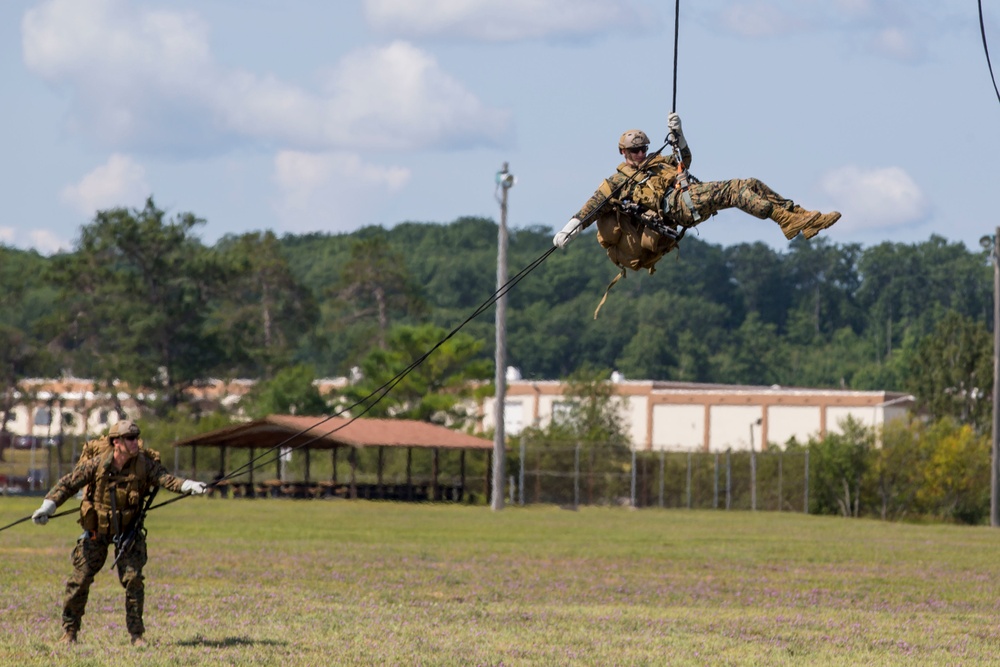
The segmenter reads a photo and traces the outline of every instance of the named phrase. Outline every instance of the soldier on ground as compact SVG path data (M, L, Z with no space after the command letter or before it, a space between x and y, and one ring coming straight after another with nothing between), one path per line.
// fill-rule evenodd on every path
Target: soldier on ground
M140 429L133 421L122 420L112 426L108 438L110 448L88 459L81 457L73 471L60 479L45 497L40 508L33 513L32 520L39 525L45 524L63 502L86 486L86 509L81 518L84 530L72 553L73 572L66 584L62 620L64 632L61 642L76 643L93 579L105 564L110 546L115 545L117 574L125 593L126 624L134 646L145 646L143 617L144 581L142 570L147 560L145 532L141 525L144 499L160 486L177 493L202 494L207 491L204 483L172 476L157 460L139 448Z
M553 239L554 245L563 249L580 231L596 221L598 226L598 239L612 261L622 269L650 269L665 254L674 249L684 229L694 226L723 209L737 208L760 219L770 219L778 223L788 240L801 233L808 239L834 224L842 215L837 212L823 214L805 209L778 194L756 178L709 182L687 181L686 172L679 170L676 156L647 155L649 139L642 130L629 130L620 137L619 150L625 160ZM679 116L672 112L668 119L668 126L685 167L690 164L691 152L683 133Z

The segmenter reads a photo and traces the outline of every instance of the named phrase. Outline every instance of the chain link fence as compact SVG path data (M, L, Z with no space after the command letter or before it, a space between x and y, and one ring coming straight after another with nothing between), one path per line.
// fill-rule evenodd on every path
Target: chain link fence
M702 452L632 451L622 446L586 444L575 445L532 443L510 452L508 488L510 502L520 505L542 503L573 507L591 505L704 509L730 509L807 512L809 501L809 452Z

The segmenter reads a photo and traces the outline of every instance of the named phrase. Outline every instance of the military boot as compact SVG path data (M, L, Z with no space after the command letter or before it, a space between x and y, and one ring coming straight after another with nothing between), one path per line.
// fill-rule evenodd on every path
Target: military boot
M77 643L77 631L72 629L66 629L59 641L59 643L69 644L73 644Z
M835 211L821 215L811 223L802 232L806 238L812 238L820 232L836 223L841 217L841 213Z
M139 648L143 648L147 646L142 634L132 634L131 637L131 643L133 647Z
M800 232L815 222L820 216L819 211L807 211L798 207L790 211L775 205L768 217L778 223L787 239L791 240Z

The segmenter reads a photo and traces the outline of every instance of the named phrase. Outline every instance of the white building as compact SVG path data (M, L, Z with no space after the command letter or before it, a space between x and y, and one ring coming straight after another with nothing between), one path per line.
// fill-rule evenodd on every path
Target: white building
M892 420L904 417L916 404L913 396L894 392L747 386L651 381L630 381L619 378L613 385L624 417L630 426L631 441L636 449L685 451L766 450L768 445L783 444L793 437L803 444L811 437L821 438L828 434L841 432L841 425L848 416L863 425L879 427ZM545 427L559 412L567 409L570 400L564 393L567 384L557 381L514 380L508 383L505 405L505 434L514 436L527 426ZM495 422L495 400L491 396L483 401L480 424L484 430L492 429Z

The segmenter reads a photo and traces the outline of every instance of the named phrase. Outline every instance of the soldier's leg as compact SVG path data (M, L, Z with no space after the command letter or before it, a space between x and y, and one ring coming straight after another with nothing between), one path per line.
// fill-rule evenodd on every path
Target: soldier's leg
M117 566L118 578L125 590L125 604L127 629L133 638L144 634L143 612L144 606L144 579L142 571L147 559L147 552L145 538L139 534L128 552L120 558Z
M806 211L797 206L790 200L784 198L756 178L696 183L689 186L693 205L700 215L704 219L720 210L731 208L737 208L760 219L771 219L778 223L786 237L790 239L821 217L818 212ZM679 195L670 197L672 215L684 224L693 224L693 217Z
M101 569L106 561L108 550L108 543L102 539L90 539L89 533L79 539L72 553L72 562L74 571L66 583L62 619L63 629L74 634L79 631L89 595L89 590L95 576Z

